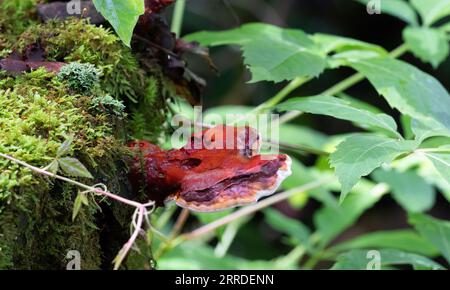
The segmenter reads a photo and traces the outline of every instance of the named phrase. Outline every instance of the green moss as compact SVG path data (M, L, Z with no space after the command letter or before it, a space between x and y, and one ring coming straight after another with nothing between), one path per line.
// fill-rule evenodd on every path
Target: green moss
M41 69L6 81L0 86L0 151L39 167L47 165L56 155L56 151L69 134L75 136L71 154L76 156L94 172L108 172L112 177L115 172L114 162L121 153L121 143L113 137L114 130L106 114L91 115L88 111L92 101L92 97L79 95L69 95L67 86L53 74ZM64 263L64 253L71 249L76 249L80 251L85 262L85 268L98 268L100 264L100 256L97 230L95 226L95 208L87 209L83 215L74 222L71 221L71 211L77 190L66 184L54 183L4 159L0 159L0 232L4 237L0 246L0 267L7 267L13 260L14 268L30 267L35 268L53 268Z
M1 51L9 47L12 42L13 44L17 37L27 29L31 25L37 23L36 8L36 4L41 3L46 1L32 0L4 0L0 2L0 57L8 52L6 51Z
M158 70L154 72L154 77L148 80L145 89L145 97L140 100L138 104L134 104L130 105L132 114L127 126L134 139L146 139L158 144L168 130L162 126L166 123L167 107L166 99L164 96L164 79ZM160 128L156 132L154 128ZM148 108L152 108L151 112ZM175 95L170 92L169 94Z
M86 152L93 159L104 156L113 145L109 139L113 132L106 116L101 114L97 115L92 115L86 110L90 105L92 98L88 96L76 95L70 95L65 84L59 81L55 75L42 69L17 77L14 81L8 80L0 88L0 105L2 109L0 113L0 128L2 132L0 139L0 148L2 152L12 153L17 157L27 162L34 162L35 165L42 166L54 157L57 149L69 134L75 136L74 150Z
M45 49L46 58L50 61L73 62L89 63L94 65L102 71L102 87L114 97L123 99L128 98L136 102L143 96L142 89L145 85L145 72L141 70L137 61L131 53L130 49L122 45L120 41L111 31L89 24L87 20L72 19L63 22L59 21L51 21L45 24L37 25L31 27L24 33L20 37L13 49L23 52L28 45L38 43Z
M73 207L73 200L77 190L66 184L55 184L52 190L47 190L20 192L23 196L20 202L24 209L13 205L2 215L1 224L2 228L12 229L4 241L10 242L9 251L9 257L10 267L17 269L64 269L66 264L65 257L66 253L71 250L77 250L81 253L83 269L98 269L101 262L101 253L99 243L99 236L95 221L95 208L83 208L76 220L72 222L69 209ZM17 217L23 222L16 222Z
M79 93L84 94L90 94L99 84L99 77L100 73L93 64L85 63L81 63L73 62L61 68L58 74L58 78L62 81L67 82L69 88Z
M23 33L14 47L15 50L23 52L28 45L39 43L44 50L48 60L53 61L91 63L101 70L100 84L102 89L115 98L124 101L129 104L129 109L134 116L133 120L143 120L143 123L133 123L128 127L132 135L137 138L144 138L157 143L159 137L164 131L161 125L165 122L167 108L164 93L162 89L164 80L159 68L155 63L150 73L144 71L130 49L124 46L120 40L110 31L103 28L90 25L87 20L72 19L65 21L51 21L45 24L33 26Z
M164 78L156 64L151 72L145 72L136 58L110 31L89 24L84 20L73 20L29 26L23 19L15 34L26 28L12 47L10 39L5 41L5 50L23 52L28 45L39 43L44 50L46 58L51 61L90 63L101 71L99 86L91 90L74 90L69 78L60 78L42 69L14 77L0 71L0 152L5 153L38 167L45 167L55 158L57 150L69 135L75 137L69 155L75 157L83 163L95 177L95 180L80 180L88 184L105 183L111 191L133 199L144 201L146 196L134 196L130 193L124 159L123 132L126 125L129 134L156 142L165 129L161 124L165 123L165 107ZM82 254L82 269L110 268L112 259L128 236L128 228L133 208L106 201L101 202L102 212L93 204L83 206L75 221L71 220L73 205L78 189L68 184L46 178L4 159L0 159L0 268L29 269L57 269L66 267L65 256L69 250L78 250ZM105 234L105 229L113 229L111 233ZM6 11L1 5L0 15ZM5 25L0 18L0 26ZM10 4L16 1L4 1Z
M106 111L108 113L116 116L122 119L125 115L125 106L122 101L115 99L109 95L104 95L106 96L100 96L93 98L92 103L92 108L98 112L102 112Z

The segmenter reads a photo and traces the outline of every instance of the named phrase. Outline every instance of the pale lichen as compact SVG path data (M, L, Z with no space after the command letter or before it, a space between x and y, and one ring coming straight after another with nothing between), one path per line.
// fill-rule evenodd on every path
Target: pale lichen
M69 88L80 94L91 94L94 89L99 85L99 77L100 73L93 64L85 63L81 63L73 62L62 67L58 74L58 78L62 81L68 83Z

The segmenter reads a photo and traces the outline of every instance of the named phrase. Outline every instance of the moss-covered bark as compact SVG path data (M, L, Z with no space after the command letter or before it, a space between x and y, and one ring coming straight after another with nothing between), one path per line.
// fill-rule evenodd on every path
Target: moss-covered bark
M112 192L136 199L129 190L125 161L126 151L123 145L130 136L144 137L155 142L163 132L161 124L165 121L165 101L163 97L163 79L156 64L151 72L141 69L138 58L109 31L92 25L83 20L54 21L40 25L32 16L36 0L24 0L6 24L4 16L17 1L0 0L0 58L12 53L25 55L29 46L36 46L43 51L46 61L90 63L100 72L100 77L93 90L83 91L75 90L68 79L41 69L13 77L0 69L0 152L11 155L35 166L44 167L53 161L61 144L71 136L75 137L68 155L81 161L94 176L95 180L81 179L85 184L105 183ZM65 258L68 250L77 250L82 254L82 269L110 268L114 256L128 237L128 228L132 209L117 203L93 198L88 206L83 206L78 216L72 222L72 210L78 191L74 186L45 178L6 160L0 159L0 269L65 269L66 262ZM126 107L124 114L117 112Z

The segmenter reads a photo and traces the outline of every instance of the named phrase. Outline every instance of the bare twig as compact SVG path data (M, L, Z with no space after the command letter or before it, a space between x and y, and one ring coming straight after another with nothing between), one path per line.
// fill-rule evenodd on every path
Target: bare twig
M100 189L95 187L89 186L84 184L62 176L58 175L37 167L31 165L6 154L0 153L0 157L2 157L27 168L37 173L67 182L94 193L104 195L110 198L129 205L136 207L140 207L142 204L122 197Z

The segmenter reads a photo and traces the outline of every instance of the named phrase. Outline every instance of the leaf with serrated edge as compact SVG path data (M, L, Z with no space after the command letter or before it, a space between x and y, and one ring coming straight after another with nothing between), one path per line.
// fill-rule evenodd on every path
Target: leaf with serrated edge
M409 214L409 223L413 225L419 233L437 247L445 258L450 264L450 222L433 218L429 216L422 214Z
M425 62L431 63L435 69L436 67L446 59L449 53L449 45L446 33L441 30L436 28L418 27L407 27L403 32L403 36L406 43L409 47L413 54Z
M108 21L112 26L126 46L130 47L131 40L133 32L138 20L139 16L145 12L144 0L92 0L96 8Z
M363 128L372 127L378 128L390 132L395 136L398 136L397 130L397 126L393 118L385 114L376 114L363 109L354 107L347 101L330 96L322 95L318 95L319 96L293 98L277 106L276 109L283 111L292 110L296 110L316 114L326 115L345 120L351 121Z
M447 129L450 135L450 103L450 95L440 82L430 75L405 62L389 58L375 58L368 60L362 59L349 62L349 65L357 70L369 79L369 80L376 89L388 102L392 107L397 109L401 112L412 117L426 122L432 126L436 125Z
M398 140L373 134L356 134L344 140L344 141L337 146L336 151L331 154L330 159L330 165L335 168L335 171L342 186L341 193L341 201L345 198L348 193L361 177L369 174L375 169L379 167L384 163L389 163L402 154L412 151L416 146L416 142L403 140Z
M224 31L205 31L192 34L184 38L189 41L197 41L204 45L211 46L235 44L241 46L244 54L245 63L249 68L252 73L252 78L251 82L264 81L269 81L280 82L284 80L291 80L297 77L309 77L318 76L326 67L325 55L319 53L320 49L309 36L302 31L297 29L285 29L268 24L258 23L246 24L236 29Z
M58 160L53 160L49 165L44 168L44 170L45 170L54 174L56 174L58 172L59 168L59 164Z
M57 158L61 157L69 153L70 151L71 145L73 141L73 137L71 136L64 141L58 149L57 152Z
M93 178L91 174L83 164L78 160L74 158L67 157L59 159L59 164L61 168L64 172L70 176L78 177Z

